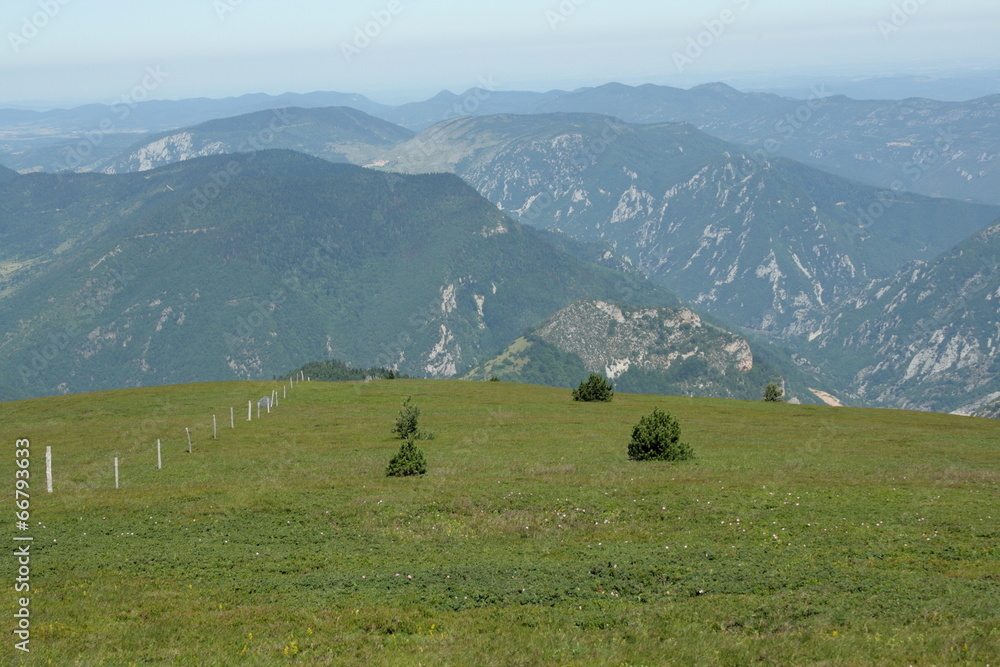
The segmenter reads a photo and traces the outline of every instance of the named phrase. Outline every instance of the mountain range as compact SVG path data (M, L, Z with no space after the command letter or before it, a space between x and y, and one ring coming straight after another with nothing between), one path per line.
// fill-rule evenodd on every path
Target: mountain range
M538 233L509 219L454 175L401 176L332 163L289 151L264 152L200 158L137 174L26 175L0 184L0 377L5 378L7 396L38 395L168 383L271 376L313 359L339 358L363 367L375 363L418 376L450 377L493 356L512 340L567 305L587 297L659 306L678 306L677 297L641 278L602 267L554 247Z
M107 164L94 164L101 172L110 174L143 171L196 157L270 149L295 150L334 162L363 164L379 151L387 149L411 138L414 133L401 127L347 107L310 109L292 108L263 111L237 117L209 121L190 128L156 134L126 149Z
M859 218L857 211L880 201L878 188L837 177L780 157L759 162L749 149L711 137L687 124L638 125L590 114L550 114L541 116L505 115L451 120L431 127L387 154L384 169L413 172L455 172L508 214L528 224L561 231L581 240L603 240L655 282L669 287L688 301L742 327L782 336L815 332L824 311L874 279L890 277L906 262L919 258L930 259L983 228L1000 214L1000 207L906 194L880 210L880 217Z
M722 83L700 85L689 90L655 85L630 86L614 83L571 91L527 92L501 90L498 83L485 81L483 86L458 94L445 91L425 101L391 107L376 103L361 95L334 93L271 96L254 95L218 100L159 101L118 103L44 112L0 109L0 125L8 130L0 144L0 154L8 154L7 165L21 171L91 170L148 135L195 125L210 120L273 109L348 106L416 131L455 117L504 114L595 113L634 123L688 122L718 138L752 147L760 159L783 155L832 173L877 185L889 194L905 192L1000 204L1000 94L959 102L945 102L916 98L897 100L857 100L834 94L819 80L804 100L764 93L744 93Z
M1000 94L962 102L941 102L923 99L888 101L860 101L832 94L819 83L808 99L793 99L765 93L744 93L722 83L706 84L687 90L649 84L635 87L615 83L568 92L512 93L473 89L460 96L442 94L427 101L384 112L382 116L416 131L447 118L456 107L467 112L460 115L535 114L581 112L612 116L627 122L645 124L687 122L714 136L751 147L759 161L777 156L789 157L837 175L868 182L890 192L915 192L928 195L1000 204Z
M947 107L924 100L871 104L824 97L802 102L711 85L688 90L612 85L571 92L521 93L475 90L393 109L369 109L393 122L346 107L264 110L156 133L108 134L83 168L107 174L20 175L0 166L0 323L0 373L21 380L0 391L6 397L179 381L272 375L311 359L337 357L365 367L374 363L415 375L512 379L570 386L582 372L604 371L627 390L753 398L760 382L782 379L798 401L833 394L849 403L991 415L1000 396L996 382L997 306L995 226L1000 207L908 193L903 187L941 179L958 161L943 144L934 165L919 156L901 167L920 174L918 181L879 186L879 170L838 169L872 184L815 169L820 152L799 162L781 156L804 137L866 152L878 143L916 145L944 123L946 136L979 141L981 178L989 180L996 100L989 98ZM724 370L727 347L745 345L753 362L740 371ZM760 142L767 115L790 104L773 143ZM293 271L300 261L317 268L288 291L278 267ZM905 157L907 145L879 147L881 157L861 162L881 164ZM698 322L693 340L664 324L690 320ZM589 353L555 331L585 331ZM405 327L386 315L419 304ZM400 239L411 236L425 239L417 251ZM676 113L692 122L651 122ZM29 151L0 160L17 166ZM346 247L319 232L333 228ZM618 117L574 110L618 110ZM194 287L156 292L151 285ZM506 280L509 301L496 296ZM251 295L277 294L277 303Z

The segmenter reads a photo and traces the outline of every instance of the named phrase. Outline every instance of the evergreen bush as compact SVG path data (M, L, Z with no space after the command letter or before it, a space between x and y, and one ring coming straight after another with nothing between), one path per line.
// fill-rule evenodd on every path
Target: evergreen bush
M779 402L783 402L783 398L784 392L777 383L769 383L764 390L763 401L776 403Z
M416 446L412 434L406 440L390 461L386 470L386 475L390 477L400 477L422 475L426 473L426 461L423 451Z
M588 379L580 384L577 390L573 390L573 401L596 402L610 402L614 396L613 386L607 379L598 374L591 374Z
M629 459L636 460L684 461L695 457L689 445L680 441L680 426L677 420L669 413L656 408L651 414L642 417L633 429L632 438L628 446Z
M412 404L412 397L408 396L403 402L401 411L399 413L392 431L400 439L406 439L418 433L418 420L420 413L419 408Z

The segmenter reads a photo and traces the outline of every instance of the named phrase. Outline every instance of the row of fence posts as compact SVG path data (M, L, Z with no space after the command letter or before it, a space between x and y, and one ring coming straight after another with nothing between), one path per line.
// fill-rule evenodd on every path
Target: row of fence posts
M52 458L52 447L47 445L45 454L46 474L46 487L48 493L53 493ZM261 402L265 404L267 414L270 414L272 403L277 409L279 402L277 390L272 390L271 395L266 400L262 399L257 402L257 420L261 415ZM114 457L114 469L115 489L120 489L119 468L119 457ZM161 470L163 465L162 459L161 440L157 439L156 449L157 453L157 470ZM187 453L193 453L193 447L190 428L185 426L185 431L187 442ZM289 386L294 388L296 381L294 376L289 379L289 384L283 385L282 390L282 400L286 399ZM217 415L213 414L212 419L213 430L212 439L217 439L218 435ZM251 422L253 418L253 401L249 399L248 404L247 422ZM235 429L235 409L230 406L230 423L231 429ZM311 382L311 377L304 376L304 371L300 371L299 382Z

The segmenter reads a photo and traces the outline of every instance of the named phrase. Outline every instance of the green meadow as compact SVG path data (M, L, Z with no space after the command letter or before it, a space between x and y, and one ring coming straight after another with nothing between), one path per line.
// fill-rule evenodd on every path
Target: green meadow
M987 665L1000 662L1000 423L948 415L620 394L609 404L574 404L567 390L504 383L397 380L367 383L302 383L270 413L247 423L247 402L269 394L281 383L226 383L139 389L0 404L0 488L5 488L9 538L31 535L30 654L15 650L16 637L5 630L0 663L29 665L734 665L767 664ZM676 416L697 458L685 463L630 462L626 447L634 424L657 406ZM386 478L384 467L399 447L390 430L403 399L410 394L421 410L420 426L436 436L421 443L429 470L420 478ZM31 439L31 518L28 532L15 528L15 441ZM2 566L6 626L15 629L17 560L9 555ZM53 449L54 494L44 493L44 447ZM156 439L162 439L163 470L156 470ZM120 458L120 489L114 489L113 458ZM190 428L194 450L188 454L184 428ZM218 415L218 438L212 439L212 414Z

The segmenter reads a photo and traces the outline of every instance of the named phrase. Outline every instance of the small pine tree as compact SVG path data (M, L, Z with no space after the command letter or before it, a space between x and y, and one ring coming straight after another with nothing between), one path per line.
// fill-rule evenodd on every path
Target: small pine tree
M412 435L410 435L401 446L399 450L390 461L386 470L386 475L390 477L400 477L422 475L426 473L426 461L423 451L416 446Z
M763 396L763 401L774 403L783 402L783 398L784 392L777 383L769 383L766 387Z
M650 414L642 417L633 430L632 439L628 447L629 458L638 461L649 460L672 461L681 461L695 458L690 446L680 441L680 426L677 420L669 413L656 409Z
M610 402L614 396L613 386L607 379L598 374L591 374L587 380L581 383L577 389L572 391L573 401L594 402Z
M412 405L412 397L408 396L403 402L401 411L399 413L392 431L400 439L406 439L411 436L415 436L418 432L418 420L420 413L419 407Z

